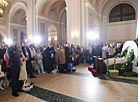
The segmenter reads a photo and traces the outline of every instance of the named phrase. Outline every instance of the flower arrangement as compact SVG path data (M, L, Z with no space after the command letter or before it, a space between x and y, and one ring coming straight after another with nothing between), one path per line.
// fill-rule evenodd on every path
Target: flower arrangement
M133 72L132 71L132 65L133 65L132 61L133 61L135 56L134 55L134 50L133 49L129 52L129 56L128 54L127 59L125 63L119 64L117 64L113 65L115 64L108 66L108 70L114 70L114 66L115 68L115 69L119 71L119 75L124 76L134 76L132 75L136 76L137 75L138 77L138 74L136 74ZM128 49L127 47L122 53L123 54L119 54L121 55L120 58L126 56ZM104 66L103 70L104 68L104 74L107 70L106 71L107 67L105 63L103 64ZM126 75L129 74L130 74L131 72L131 75Z
M138 36L137 38L133 40L137 45L138 47Z
M118 54L116 58L120 58L125 57L128 51L128 46L124 51L119 54Z

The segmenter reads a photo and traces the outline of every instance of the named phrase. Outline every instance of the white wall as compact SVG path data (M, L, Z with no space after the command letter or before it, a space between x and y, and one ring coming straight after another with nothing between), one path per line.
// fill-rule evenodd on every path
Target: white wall
M130 21L126 22L126 24L115 23L111 24L113 23L109 24L108 23L107 30L107 40L123 40L121 39L125 40L130 39L134 39L136 36L136 32L137 22L128 22Z

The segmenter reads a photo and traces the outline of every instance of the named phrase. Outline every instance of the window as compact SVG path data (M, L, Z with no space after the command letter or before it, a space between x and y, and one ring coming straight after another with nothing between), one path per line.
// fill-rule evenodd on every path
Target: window
M120 4L116 6L111 10L111 11L109 15L109 20L110 24L112 22L128 21L129 20L135 20L135 11L133 7L131 5L127 4Z

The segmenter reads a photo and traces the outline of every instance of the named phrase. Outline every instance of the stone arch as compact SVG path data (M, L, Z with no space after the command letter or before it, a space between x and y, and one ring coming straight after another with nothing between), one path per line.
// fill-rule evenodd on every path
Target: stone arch
M19 15L17 19L17 23L21 23L22 19L26 18L26 14L24 10L19 14Z
M59 22L62 18L64 18L65 15L67 15L67 13L65 9L63 9L60 13L58 19Z
M49 25L48 28L48 42L51 43L55 44L57 40L57 29L55 25Z
M57 29L56 26L53 25L49 25L48 30L49 31L55 31L56 33Z
M41 15L41 10L42 10L42 8L46 1L47 2L48 0L37 0L37 3L36 3L36 15ZM46 16L47 17L51 7L54 3L57 2L58 0L52 0L51 1L49 0L49 5L46 8L44 16ZM67 7L67 0L65 0L65 2Z
M41 11L45 3L46 2L51 2L51 1L55 2L59 0L37 0L36 5L36 15L41 15Z
M0 34L3 40L6 39L7 39L7 38L3 32L1 31L0 30Z
M15 11L19 10L17 9L22 9L26 12L25 13L27 13L27 8L25 4L21 2L18 2L14 4L11 8L8 15L9 19L10 23L11 22L11 18L14 18L12 17L15 13ZM27 15L28 14L26 14L26 15Z

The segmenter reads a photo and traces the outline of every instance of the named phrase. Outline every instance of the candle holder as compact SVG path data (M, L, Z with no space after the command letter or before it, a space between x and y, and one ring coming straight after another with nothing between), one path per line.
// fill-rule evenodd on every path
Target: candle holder
M107 58L107 71L106 75L108 75L108 64L109 60Z
M114 69L115 71L115 66L116 60L114 57Z

